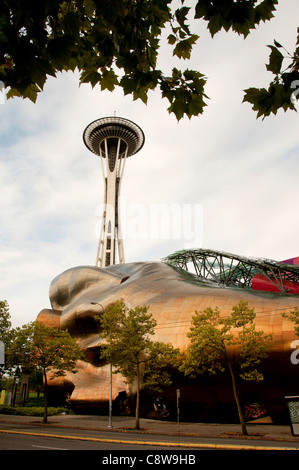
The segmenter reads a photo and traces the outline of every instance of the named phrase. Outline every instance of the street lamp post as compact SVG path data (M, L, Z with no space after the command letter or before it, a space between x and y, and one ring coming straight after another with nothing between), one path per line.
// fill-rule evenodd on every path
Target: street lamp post
M112 364L110 361L109 378L109 415L108 428L112 428ZM100 305L102 308L104 313L105 313L105 309L102 304L101 304L97 302L91 302L92 305Z
M108 428L112 428L112 364L110 361L109 383L110 381L109 392L109 417Z

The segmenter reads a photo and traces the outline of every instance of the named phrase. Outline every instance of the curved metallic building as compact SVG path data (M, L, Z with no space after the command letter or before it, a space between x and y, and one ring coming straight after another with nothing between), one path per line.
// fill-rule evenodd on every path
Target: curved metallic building
M83 140L87 148L96 155L101 157L101 161L104 181L105 185L104 204L101 233L98 245L96 260L96 266L105 267L116 263L116 257L118 252L119 263L125 263L124 250L120 224L119 210L119 202L120 190L126 159L135 154L141 149L144 143L144 133L138 125L127 119L116 117L105 117L94 121L87 126L83 134Z
M195 279L194 275L179 267L171 266L165 263L144 263L140 262L115 265L103 268L86 266L72 268L57 276L52 282L50 288L50 298L52 309L46 309L40 312L37 320L46 324L68 329L72 336L76 339L86 352L86 359L78 364L78 372L55 382L56 390L65 388L71 391L71 401L74 407L87 409L94 407L98 410L101 405L107 406L109 395L109 366L99 360L99 352L102 341L94 317L112 302L122 297L128 306L147 305L157 322L155 340L169 342L184 351L188 346L187 333L190 327L193 313L209 307L218 306L223 316L229 315L233 306L241 300L247 301L250 307L255 307L257 328L273 335L273 343L269 355L262 365L265 380L260 383L239 383L241 403L245 406L252 402L261 403L273 421L282 422L286 415L284 396L298 394L298 365L292 363L290 359L293 349L293 342L296 338L293 324L281 316L281 312L288 312L298 306L299 300L297 296L278 292L260 291L233 286L223 287L205 279ZM203 376L193 380L177 374L171 387L165 391L167 405L175 414L176 400L176 388L181 390L181 418L202 421L218 422L222 421L233 422L236 414L230 380L224 373L216 376ZM113 400L120 392L129 391L121 376L113 375Z

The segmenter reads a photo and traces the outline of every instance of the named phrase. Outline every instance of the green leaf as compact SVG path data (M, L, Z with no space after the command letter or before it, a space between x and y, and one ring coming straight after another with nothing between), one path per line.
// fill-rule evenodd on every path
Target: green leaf
M94 1L92 0L84 0L84 6L86 14L88 17L92 17L96 9L96 6Z
M54 77L56 76L55 70L51 64L46 60L41 58L36 58L31 62L30 66L31 76L32 81L42 90L47 78L47 75L50 75Z
M148 100L147 92L143 89L138 89L133 92L133 98L134 100L141 99L146 105Z
M13 87L11 88L10 88L6 94L7 99L9 99L15 97L21 97L21 95L20 91Z
M245 93L244 97L243 102L248 102L252 104L252 108L253 110L258 112L257 117L263 116L261 115L267 116L270 114L269 109L270 108L269 101L268 91L264 88L260 89L254 88L250 88L246 90L245 89Z
M206 104L203 100L202 97L202 95L199 95L195 94L194 96L193 94L188 107L189 109L188 115L189 119L193 116L198 116L198 115L203 113L203 109Z
M278 0L265 0L255 7L255 19L257 24L261 21L267 21L271 20L274 16L274 11L275 13L276 7L274 6L278 5Z
M271 19L275 10L275 6L279 2L276 0L265 0L255 7L256 0L251 1L243 0L234 1L232 0L221 0L213 1L205 0L198 0L195 10L195 18L202 18L208 22L208 27L213 37L214 35L223 28L226 32L230 29L239 34L242 34L245 38L261 21L265 21Z
M284 57L282 54L276 47L272 46L268 46L271 50L270 58L269 63L266 67L267 67L267 70L273 72L274 74L278 74L280 73L282 64Z
M121 79L120 84L122 87L125 95L130 94L132 94L136 89L136 84L133 79L127 76L123 76Z
M194 35L193 35L188 38L178 42L176 46L173 51L173 55L175 55L180 58L186 59L190 59L191 54L193 46L199 37L200 36Z
M92 87L92 88L100 82L101 82L102 76L99 72L87 70L88 71L83 71L80 76L80 83L90 83Z
M276 47L280 48L284 47L282 45L275 40L274 39L274 43Z
M183 118L186 113L187 115L188 109L183 101L182 101L178 99L174 99L170 106L169 105L168 111L171 115L172 112L176 117L178 121Z
M113 91L115 87L119 83L118 80L117 76L113 70L104 70L102 76L101 80L100 78L101 90L108 89L109 91Z
M176 18L182 29L188 34L189 34L189 26L185 23L187 15L190 9L189 7L183 7L176 10L175 13Z
M263 119L271 114L276 115L278 110L281 108L285 111L289 109L297 111L291 99L292 94L292 90L288 86L287 88L281 83L271 83L268 89L262 88L263 89L252 88L246 89L243 101L246 101L252 104L252 109L257 112L257 118L263 116Z
M27 98L34 103L36 102L38 93L41 90L36 85L32 83L33 84L28 85L22 93L22 97L25 98Z
M171 45L175 44L175 43L177 40L175 35L171 34L168 36L168 43Z
M71 59L72 59L72 55L74 51L74 43L73 39L69 36L66 35L62 37L57 37L49 40L47 50L48 54L50 55L51 61L56 69L60 71L67 69Z
M212 37L214 37L215 34L220 31L223 26L223 24L222 19L220 14L216 14L218 15L213 16L208 23L208 28L210 31Z

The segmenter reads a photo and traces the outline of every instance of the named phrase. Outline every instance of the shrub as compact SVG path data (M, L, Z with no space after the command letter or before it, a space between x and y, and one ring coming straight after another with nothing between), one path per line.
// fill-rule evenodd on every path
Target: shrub
M13 406L1 405L0 408L0 414L18 415L29 416L35 416L42 417L44 414L44 407L29 407ZM63 407L48 407L48 416L53 416L61 414L69 414L69 410Z

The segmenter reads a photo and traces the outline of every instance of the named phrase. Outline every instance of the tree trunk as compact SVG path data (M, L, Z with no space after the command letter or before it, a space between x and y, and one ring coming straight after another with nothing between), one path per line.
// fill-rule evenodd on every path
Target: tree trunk
M239 401L237 392L235 378L233 370L230 362L228 360L228 365L232 380L233 391L235 400L237 406L239 418L241 424L242 432L243 435L248 435L244 418Z
M137 364L137 388L136 403L136 407L135 414L136 418L135 425L135 429L138 430L140 429L139 409L140 407L140 375L139 364Z
M44 369L44 410L43 423L47 423L47 415L48 399L48 395L47 378L46 372Z

